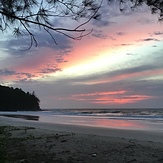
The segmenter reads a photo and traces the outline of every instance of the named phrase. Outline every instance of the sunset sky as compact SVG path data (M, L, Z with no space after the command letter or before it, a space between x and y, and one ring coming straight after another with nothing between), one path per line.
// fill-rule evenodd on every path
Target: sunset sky
M22 47L26 47L29 43L28 38L24 37L17 39L10 35L10 32L4 34L0 32L0 84L9 86L22 88L24 91L35 92L41 101L40 108L129 108L158 108L163 107L163 23L158 21L158 15L152 15L149 8L145 6L133 11L128 10L125 14L120 12L118 6L114 5L109 7L104 4L99 11L102 13L101 20L93 20L84 27L89 30L93 29L92 33L86 36L79 41L75 41L56 33L54 34L58 45L55 45L51 38L43 31L38 31L35 33L38 40L38 47L33 47L27 51L21 51ZM58 25L70 26L69 21L62 20L55 20Z

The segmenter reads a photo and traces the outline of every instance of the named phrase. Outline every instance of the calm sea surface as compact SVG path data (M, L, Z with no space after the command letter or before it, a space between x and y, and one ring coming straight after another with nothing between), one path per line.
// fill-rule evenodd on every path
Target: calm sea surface
M28 120L48 123L65 124L73 125L86 126L98 127L109 128L125 129L152 130L159 131L163 132L163 109L48 109L50 110L45 110L37 112L30 112L32 111L26 112L27 111L21 112L0 112L0 115L5 116L12 118L16 118Z

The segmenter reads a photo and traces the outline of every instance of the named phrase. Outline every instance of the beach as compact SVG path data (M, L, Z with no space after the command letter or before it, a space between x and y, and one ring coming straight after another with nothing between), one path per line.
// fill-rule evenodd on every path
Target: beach
M143 163L163 163L163 132L159 132L148 130L133 130L95 127L60 124L43 123L34 121L30 121L19 119L17 119L0 116L0 126L1 130L0 132L1 148L0 146L1 154L1 160L8 162L25 162L34 163L32 162L47 163L77 163L75 162L84 163L134 163L138 162Z

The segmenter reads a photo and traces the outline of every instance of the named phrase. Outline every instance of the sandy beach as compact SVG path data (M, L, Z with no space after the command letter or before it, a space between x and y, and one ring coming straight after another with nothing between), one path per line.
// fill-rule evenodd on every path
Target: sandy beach
M90 127L66 125L57 124L43 123L3 117L0 117L0 154L1 152L0 161L1 163L6 162L27 162L31 163L35 162L42 163L98 163L155 163L163 163L163 133L154 131L123 130L117 129L96 128Z

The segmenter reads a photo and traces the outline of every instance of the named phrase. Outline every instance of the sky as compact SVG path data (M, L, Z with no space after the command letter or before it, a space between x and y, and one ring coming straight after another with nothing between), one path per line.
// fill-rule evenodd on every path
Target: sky
M35 34L38 40L38 47L33 47L27 51L21 51L22 47L29 45L29 39L25 37L17 39L8 32L4 34L0 32L0 84L9 86L22 88L24 91L35 92L41 101L39 106L44 109L49 108L163 108L163 24L158 21L158 14L152 15L149 8L145 5L142 7L133 11L129 10L124 13L120 12L116 4L109 7L104 4L99 11L102 13L100 20L92 20L84 27L89 30L94 29L91 33L83 38L79 41L72 40L60 34L54 33L54 35L58 45L56 45L46 32L38 30ZM54 24L68 26L76 25L71 22L57 19Z

